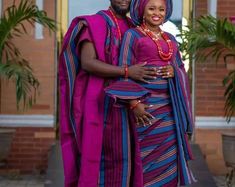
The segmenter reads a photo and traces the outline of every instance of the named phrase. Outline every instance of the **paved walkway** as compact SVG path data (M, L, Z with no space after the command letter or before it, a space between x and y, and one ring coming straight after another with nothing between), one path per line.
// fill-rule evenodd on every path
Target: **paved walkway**
M51 183L49 182L51 181L46 181L44 174L43 176L32 175L30 176L26 176L19 178L4 177L0 177L0 187L44 187ZM217 187L226 187L225 183L224 182L225 179L224 176L217 176L219 177L214 177L215 182ZM209 186L200 186L203 187L211 187ZM53 186L56 187L58 186Z
M44 187L45 180L45 176L43 175L28 175L26 176L0 176L0 187Z
M0 176L0 187L63 187L63 172L61 162L61 156L59 146L55 146L52 150L51 155L49 159L49 164L48 168L47 175L40 175L20 176ZM225 179L223 176L215 177L211 176L198 145L193 145L193 152L195 157L195 161L190 164L194 174L198 181L198 182L192 185L186 187L225 187L224 180Z

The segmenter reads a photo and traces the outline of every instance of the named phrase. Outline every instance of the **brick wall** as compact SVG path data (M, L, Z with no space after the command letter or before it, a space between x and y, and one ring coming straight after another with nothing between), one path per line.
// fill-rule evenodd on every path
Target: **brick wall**
M198 63L196 65L196 83L195 81L196 87L196 116L224 116L224 88L222 83L223 78L227 75L230 70L234 69L234 61L232 61L227 65L223 62L222 58L218 64L211 62L202 64ZM219 17L227 17L235 15L234 11L235 9L235 3L232 3L232 0L218 0L217 11ZM203 0L196 0L196 17L207 13L207 1Z
M231 61L226 65L221 58L217 65L213 62L203 63L205 64L197 63L196 66L196 80L195 84L196 88L195 98L196 108L195 112L197 117L200 116L224 116L224 88L222 84L222 81L225 76L230 70L235 69L235 65L234 61ZM196 129L195 136L195 141L200 145L201 149L209 167L210 171L215 175L222 175L226 174L227 170L223 158L222 152L221 133L231 131L235 133L235 129ZM217 11L218 17L228 17L234 15L235 5L234 0L218 0ZM197 17L201 15L207 14L207 0L196 0L196 8L195 12Z
M201 15L207 14L207 0L196 0L195 3L196 9L195 14L196 12L196 17L200 16Z
M39 94L37 97L37 101L30 110L21 111L17 111L15 95L15 85L11 82L2 80L0 85L1 97L0 114L26 115L50 115L54 116L55 112L56 81L57 68L55 56L56 52L55 43L55 34L49 34L48 29L43 29L43 39L35 39L35 29L27 23L25 25L29 34L17 39L13 42L19 47L24 58L28 60L34 72L40 83ZM0 168L0 172L13 171L19 173L44 172L47 167L47 161L50 148L55 140L55 129L51 127L46 128L32 127L18 127L16 130L11 149L10 154L7 160L7 166ZM56 0L44 0L44 9L49 17L55 19L56 4ZM3 10L11 4L12 4L13 0L3 0ZM15 1L19 3L19 0Z
M31 110L23 111L17 111L16 105L15 90L15 86L12 82L6 81L1 81L1 114L53 114L55 110L55 87L56 67L55 60L56 62L55 55L56 51L55 46L55 34L49 34L48 29L43 29L44 38L35 40L35 29L27 23L25 25L27 29L28 34L21 37L14 41L16 45L20 50L24 58L28 60L34 72L40 83L39 93L37 97L37 101L34 105ZM56 11L55 1L48 1L44 0L44 9L49 17L55 18L55 9ZM4 9L8 6L14 1L3 0L3 7Z
M224 94L225 89L223 86L222 81L225 76L228 72L228 68L227 70L225 63L218 63L216 66L215 63L206 63L202 64L198 63L196 67L196 80L195 85L196 83L196 99L195 97L196 103L196 116L224 116L224 101L225 103Z
M217 9L218 16L223 17L225 17L234 16L235 14L234 10L235 6L234 0L218 0L218 5L216 5L220 8Z
M224 175L228 172L228 168L225 165L224 158L223 160L222 145L222 139L220 134L230 132L228 133L234 132L235 134L235 129L197 129L195 135L195 140L197 144L199 144L200 147L205 159L212 174L217 175Z
M13 142L11 148L10 154L7 159L6 166L0 169L0 173L13 173L18 174L39 173L45 173L47 168L48 160L48 156L51 147L54 142L55 138L55 133L54 128L16 128L16 131L14 135Z

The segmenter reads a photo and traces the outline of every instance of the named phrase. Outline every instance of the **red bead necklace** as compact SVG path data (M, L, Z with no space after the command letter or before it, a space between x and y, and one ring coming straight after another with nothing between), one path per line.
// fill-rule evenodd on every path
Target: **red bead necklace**
M167 43L169 49L167 53L163 52L161 45L159 41L159 38L154 35L147 27L145 24L142 24L141 27L145 34L151 38L154 42L156 45L158 49L158 52L161 59L165 61L169 61L172 57L173 53L173 46L172 42L168 36L167 34L162 31L160 31L160 33L162 37Z
M117 28L119 40L121 41L122 37L121 31L116 17L111 8L109 8L110 13L112 16L114 22Z

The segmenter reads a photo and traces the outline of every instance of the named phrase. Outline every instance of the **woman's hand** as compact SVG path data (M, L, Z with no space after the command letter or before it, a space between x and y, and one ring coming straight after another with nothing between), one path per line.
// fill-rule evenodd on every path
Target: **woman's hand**
M137 125L140 126L152 125L151 120L154 119L154 116L153 116L148 112L145 110L151 107L153 106L151 105L147 105L140 102L140 103L137 104L133 110L133 112L135 116Z
M159 67L157 71L158 75L162 76L162 78L173 78L174 76L174 69L172 65L169 65L165 66Z
M148 83L149 82L145 79L156 79L157 75L157 69L153 67L145 67L145 66L147 62L143 62L145 63L141 63L134 65L128 67L128 77L129 77L134 80L140 81Z

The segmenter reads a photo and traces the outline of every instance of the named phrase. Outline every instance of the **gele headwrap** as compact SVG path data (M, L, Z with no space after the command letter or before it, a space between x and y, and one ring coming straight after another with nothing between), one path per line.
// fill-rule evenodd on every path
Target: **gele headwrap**
M130 15L132 19L134 24L136 25L140 25L142 23L144 11L145 7L149 0L133 0L131 1L130 10ZM169 19L172 13L172 9L173 3L172 5L172 0L165 0L166 2L166 15L165 22Z

